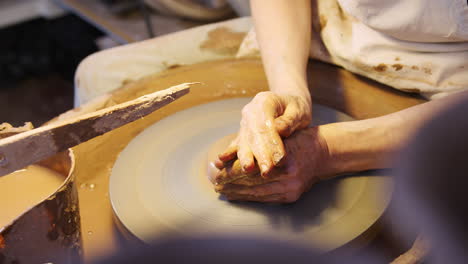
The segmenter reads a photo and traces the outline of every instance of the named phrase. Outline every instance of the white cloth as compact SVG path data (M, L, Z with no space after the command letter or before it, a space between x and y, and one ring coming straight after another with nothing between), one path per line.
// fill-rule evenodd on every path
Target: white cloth
M356 18L364 24L375 30L401 40L420 42L443 42L468 41L468 4L466 0L394 0L390 1L386 0L338 0L341 6L347 13Z
M418 92L430 99L440 97L450 93L460 91L468 88L468 5L465 0L316 0L313 7L315 28L312 38L311 57L336 64L352 72L360 74L403 91ZM240 56L253 54L253 50L258 49L253 32L248 35L239 52Z
M75 76L75 106L77 107L86 103L102 95L117 89L126 83L137 80L149 75L158 73L165 70L173 65L179 65L192 64L204 61L228 58L234 57L232 54L224 54L202 49L200 47L204 42L210 39L209 35L213 30L221 28L226 28L233 32L247 32L252 26L250 18L239 18L232 20L200 26L147 40L102 51L96 53L91 55L82 61L77 69Z
M429 98L433 98L468 88L468 5L465 0L314 0L314 32L312 42L311 57L339 65L349 70L401 90L421 93ZM189 64L203 61L230 57L230 55L222 55L200 49L200 45L206 40L209 32L217 27L227 27L236 32L243 32L252 27L249 17L202 26L157 38L100 52L89 57L80 64L75 77L75 99L78 106L98 96L116 89L126 82L159 72L174 64ZM238 56L258 56L258 46L253 29L241 45Z

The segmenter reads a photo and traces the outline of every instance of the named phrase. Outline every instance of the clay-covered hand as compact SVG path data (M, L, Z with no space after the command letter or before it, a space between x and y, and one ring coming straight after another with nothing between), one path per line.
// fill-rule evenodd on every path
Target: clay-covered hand
M262 176L266 178L272 169L280 164L285 156L285 149L281 138L286 138L291 135L294 131L305 128L311 123L311 104L309 99L304 96L283 94L279 94L272 92L261 92L255 96L253 100L243 108L240 129L238 136L230 145L225 152L219 155L219 159L224 163L231 161L237 157L244 172L252 172L256 166L255 159L261 171Z
M302 130L295 133L284 141L287 154L282 166L273 168L268 178L261 177L257 168L248 173L243 172L238 159L222 168L213 181L216 191L224 195L230 200L252 201L278 203L287 203L294 202L317 181L323 178L333 175L333 170L327 144L324 138L320 133L319 126Z

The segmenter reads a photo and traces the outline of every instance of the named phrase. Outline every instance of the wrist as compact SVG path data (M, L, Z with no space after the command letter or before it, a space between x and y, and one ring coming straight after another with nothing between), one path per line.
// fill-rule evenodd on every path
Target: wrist
M327 172L328 176L347 173L362 171L387 167L386 160L388 156L388 152L383 150L380 146L382 146L381 142L382 128L378 126L372 118L365 120L335 123L324 125L319 127L320 134L324 139L328 153L327 162L328 171Z
M310 92L308 86L306 74L302 74L298 71L292 71L286 72L282 72L277 74L273 77L269 78L269 86L271 91L277 94L281 94L300 97L306 101L311 106L311 97Z

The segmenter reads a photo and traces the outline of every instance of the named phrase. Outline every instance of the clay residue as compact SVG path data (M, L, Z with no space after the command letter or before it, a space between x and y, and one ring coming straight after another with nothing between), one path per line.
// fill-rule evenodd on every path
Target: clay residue
M401 64L393 64L392 67L396 70L394 71L398 71L402 69L403 67L403 65Z
M338 3L336 3L338 12L338 16L339 16L342 23L341 33L349 38L352 34L352 23L357 21L358 20L354 17L345 12Z
M342 6L338 6L338 14L341 19L342 20L346 20L347 18L345 15L345 14L342 8L340 7Z
M167 66L167 69L173 69L183 66L180 64L174 64Z
M432 75L432 70L431 69L427 67L423 67L422 69L424 72L425 73L429 75Z
M123 86L131 83L135 81L136 80L128 79L123 79L121 85Z
M162 61L162 63L166 69L173 69L183 66L183 64L173 63L169 63L166 61Z
M319 17L320 31L324 29L326 27L327 23L327 19L324 15L320 15Z
M395 57L395 61L400 61L400 57Z
M238 134L230 134L219 139L212 144L208 150L207 155L207 160L206 164L207 168L206 172L207 172L208 179L213 183L215 182L216 175L218 174L219 170L215 167L214 162L214 161L218 159L218 155L226 150L230 143L234 140L237 135ZM205 175L202 176L205 177Z
M382 63L378 65L373 67L374 70L378 72L385 72L387 69L387 65L386 65Z
M365 72L375 71L380 73L382 76L386 76L391 78L395 78L407 80L424 83L431 85L436 85L427 78L413 78L409 76L406 75L396 74L396 71L388 71L389 65L382 63L372 66L364 63L361 61L357 60L353 63ZM408 67L406 68L410 68L413 70L420 70L419 66L413 65L414 66L404 65L402 64L403 68Z
M321 61L331 62L331 57L329 52L322 39L321 34L327 25L328 21L327 17L323 14L319 13L318 7L316 1L312 1L312 6L311 10L312 14L312 29L311 42L310 57L314 59L323 60Z
M245 32L237 32L233 31L229 28L225 27L220 27L212 30L208 32L208 36L200 45L200 49L209 51L223 55L235 55L237 52L246 34Z

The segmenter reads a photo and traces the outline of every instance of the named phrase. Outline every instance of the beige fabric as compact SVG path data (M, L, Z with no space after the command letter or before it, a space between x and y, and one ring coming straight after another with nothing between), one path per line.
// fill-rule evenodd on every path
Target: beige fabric
M312 39L311 57L341 66L350 71L370 78L404 91L419 92L428 98L436 98L468 88L468 45L466 41L468 34L468 7L464 0L315 0L313 8L314 16L314 33ZM207 39L208 32L220 27L227 27L237 32L248 31L252 26L250 18L241 18L220 23L212 24L97 53L84 60L78 68L75 80L75 105L78 106L96 97L119 87L124 83L164 70L172 65L196 63L200 61L233 57L228 54L217 54L199 47ZM259 49L253 29L245 38L237 55L241 57L259 56ZM438 41L447 39L445 43Z
M338 0L341 6L346 12L355 17L360 21L370 27L378 31L398 39L403 40L419 42L443 42L468 41L468 4L466 0L394 0L390 1L386 0Z
M249 18L240 18L222 22L210 24L155 38L98 52L88 57L80 63L75 76L75 106L79 106L95 98L120 87L125 83L137 80L143 77L160 72L174 66L187 64L191 64L203 61L227 58L232 58L235 54L226 54L207 49L200 48L208 40L210 40L210 32L220 28L224 28L232 32L247 32L251 27L251 22Z
M456 92L468 88L468 42L456 41L468 37L466 30L468 26L467 13L468 7L461 5L464 0L439 0L452 3L439 10L440 14L431 18L431 12L415 12L412 18L395 15L392 6L399 9L401 14L405 14L407 8L422 8L423 4L420 0L407 4L413 0L388 1L380 0L369 0L365 1L349 0L338 0L346 6L345 12L336 0L314 0L314 33L312 38L311 57L336 64L352 72L360 74L403 91L418 92L430 99L441 97L449 93ZM258 47L251 32L246 40L248 44L242 45L238 55L248 54L252 55ZM451 24L447 22L446 27L434 28L434 31L423 29L431 20L434 25L440 22L440 17L453 17ZM453 29L453 34L447 37L447 43L433 42L423 42L427 40L441 40L444 29ZM406 23L407 19L417 21L426 21L412 28L393 26ZM386 18L379 19L376 10L380 3L382 12ZM423 1L436 6L445 6L438 0ZM420 36L415 36L413 40L421 39L421 41L402 40L419 32ZM351 3L364 3L369 5L353 6ZM358 8L371 10L365 14ZM348 14L348 10L352 10L356 17Z

